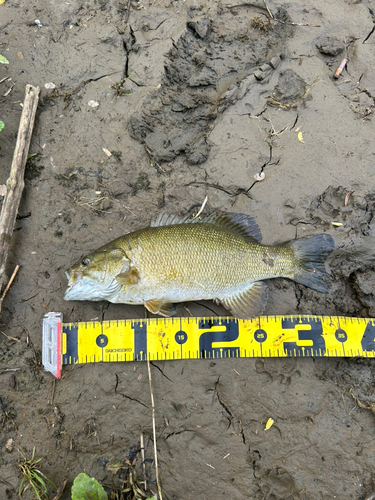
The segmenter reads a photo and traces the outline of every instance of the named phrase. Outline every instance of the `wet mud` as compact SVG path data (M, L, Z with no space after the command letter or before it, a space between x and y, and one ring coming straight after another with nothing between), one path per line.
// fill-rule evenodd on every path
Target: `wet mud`
M0 185L8 180L26 82L41 87L41 95L25 178L25 187L13 236L7 271L10 276L16 264L22 266L3 303L0 333L0 498L16 499L21 478L17 465L22 456L18 448L30 457L35 446L44 473L58 485L67 477L68 485L62 499L70 498L69 489L75 476L85 471L103 483L113 498L121 498L121 490L129 479L129 468L134 467L139 481L144 477L139 441L143 433L148 492L156 492L151 409L147 365L141 362L78 365L64 368L62 379L56 382L41 367L41 323L47 310L62 311L65 321L144 318L144 307L119 304L64 302L65 271L84 254L125 233L146 226L160 210L181 215L196 213L207 195L206 214L216 210L246 213L255 217L267 245L324 232L335 238L335 249L326 263L333 279L331 292L324 295L285 279L270 280L266 314L315 314L375 317L374 267L375 146L374 142L375 56L374 11L370 1L267 3L273 19L263 2L136 1L36 2L6 0L0 7L0 51L10 62L0 66L0 118L6 125L0 133ZM159 469L164 499L252 498L257 500L368 499L375 493L373 443L375 435L373 359L304 358L264 359L152 362ZM225 315L225 310L211 302L185 304L194 316ZM339 79L332 78L344 56L349 60ZM190 314L184 306L177 305L180 317ZM275 421L271 428L264 430L270 417ZM13 438L12 452L5 448Z
M255 84L278 66L285 40L292 35L293 29L288 23L289 19L285 10L279 11L275 14L284 21L271 30L267 27L261 30L254 20L262 21L256 8L217 8L221 15L201 18L196 21L187 22L187 28L167 55L167 62L164 67L165 76L161 83L161 87L150 94L143 103L141 113L132 116L131 123L134 135L145 144L156 161L170 162L181 153L185 153L187 162L194 165L203 163L208 157L210 149L208 136L219 113L223 112L238 97L240 82L253 76L251 84Z

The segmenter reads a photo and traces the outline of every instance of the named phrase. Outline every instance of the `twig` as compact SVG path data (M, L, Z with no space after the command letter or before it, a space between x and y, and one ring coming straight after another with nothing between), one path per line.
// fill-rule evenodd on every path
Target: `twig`
M365 405L359 401L358 397L357 397L352 388L351 387L349 391L356 403L359 407L364 409L371 410L375 415L375 403L370 403L369 405Z
M283 24L292 25L292 26L309 27L321 27L321 25L310 24L304 23L296 23L284 21L276 18L273 18L274 20Z
M199 217L199 216L202 212L203 211L208 199L208 196L206 196L198 212L193 218L192 220L193 220Z
M51 401L51 405L53 405L54 401L55 387L56 383L56 379L54 379L53 382L52 392Z
M17 214L24 186L24 174L32 133L39 96L40 89L30 85L26 85L25 97L20 121L16 145L14 152L10 175L7 181L7 191L2 208L0 216L0 290L4 281L6 260Z
M125 24L127 24L129 19L130 13L130 6L131 0L128 0L127 7L127 11L125 20Z
M8 90L7 90L3 96L4 97L8 96L14 87L15 86L14 82Z
M159 480L158 466L157 455L156 431L155 424L155 410L153 393L152 386L152 382L150 364L149 358L147 356L147 361L149 380L150 392L152 407L152 415L153 433L154 449L155 465L156 479L158 490L159 496L159 500L162 500L162 495Z
M153 167L155 166L158 173L166 173L168 172L164 169L156 162L152 153L146 146L145 149L148 154L150 158L150 163L152 168Z
M13 372L18 371L21 369L19 368L7 368L9 369L5 369L1 371L0 370L0 374L3 374L9 372Z
M188 312L188 314L192 317L193 315L187 306L183 303L181 304L184 309Z
M144 486L145 492L147 489L147 483L146 474L145 459L144 444L143 431L140 436L141 453L142 463L143 472L144 480Z
M62 483L58 489L55 496L54 496L52 500L59 500L63 493L65 488L68 481L68 479L64 479Z
M292 23L294 22L285 21L275 18L267 5L266 1L264 0L265 7L271 19L272 19L283 24L286 24L294 26L311 27L321 27L321 25L316 25L304 23Z
M275 18L274 17L269 8L265 0L264 1L264 3L267 11L271 19Z
M16 268L15 268L9 281L0 299L0 310L1 312L2 304L2 303L13 281L20 267L19 265L16 265Z
M18 342L20 342L20 339L19 339L9 336L3 332L1 332L8 340L12 340Z
M17 265L16 266L8 283L2 295L0 300L2 301L5 297L5 296L9 289L20 267L21 266Z

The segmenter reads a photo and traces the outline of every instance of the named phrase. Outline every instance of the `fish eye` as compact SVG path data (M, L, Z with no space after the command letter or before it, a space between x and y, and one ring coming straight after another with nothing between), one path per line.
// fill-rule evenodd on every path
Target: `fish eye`
M90 259L88 258L86 258L82 260L81 263L83 266L86 266L90 264Z

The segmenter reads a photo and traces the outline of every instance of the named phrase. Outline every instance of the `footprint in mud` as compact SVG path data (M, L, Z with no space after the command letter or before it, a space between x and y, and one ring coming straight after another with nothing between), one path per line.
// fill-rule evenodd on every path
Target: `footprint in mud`
M262 374L266 376L269 382L278 381L282 384L289 386L293 378L301 376L300 370L296 369L297 364L297 360L295 358L277 359L268 358L266 359L260 359L256 360L255 365L255 369L258 374Z
M361 196L342 186L335 187L329 186L323 193L312 201L307 198L300 201L299 205L292 208L289 223L297 227L297 237L310 226L323 231L330 231L335 241L335 249L326 261L331 270L333 281L332 292L326 296L319 297L313 292L307 289L301 290L301 296L299 300L299 309L302 314L305 310L315 314L324 314L346 315L364 317L371 317L375 315L375 294L374 290L375 276L375 258L374 254L375 238L375 220L373 216L375 205L375 194L371 193Z
M249 4L227 9L222 7L219 16L188 22L185 31L174 45L167 57L168 61L165 66L165 74L161 87L146 97L140 113L135 113L131 118L131 124L134 135L139 141L145 144L157 162L170 162L181 153L185 153L189 164L199 164L208 159L210 147L206 140L207 134L219 114L237 99L244 95L243 83L249 79L255 84L266 79L281 59L274 54L283 52L285 40L293 36L294 30L287 22L289 17L285 9L280 9L275 16L284 22L278 23L268 30L260 31L253 22L259 10Z
M288 471L282 468L277 468L267 471L262 477L259 484L259 490L255 496L255 500L295 500L300 497L295 495L296 491L294 478L288 473Z

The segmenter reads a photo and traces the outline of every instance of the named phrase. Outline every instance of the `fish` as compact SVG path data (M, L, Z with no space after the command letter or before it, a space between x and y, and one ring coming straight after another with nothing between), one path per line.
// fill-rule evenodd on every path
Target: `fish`
M334 240L329 234L322 234L293 240L278 246L261 245L261 232L254 218L245 214L217 212L201 218L181 217L162 213L146 228L125 234L83 257L65 273L68 279L68 285L64 296L65 300L97 301L106 300L113 303L142 304L152 313L167 317L176 314L174 303L187 301L210 300L223 305L235 318L250 319L264 311L268 296L268 288L264 280L280 277L287 278L323 293L328 292L332 280L325 269L325 260L334 248Z

